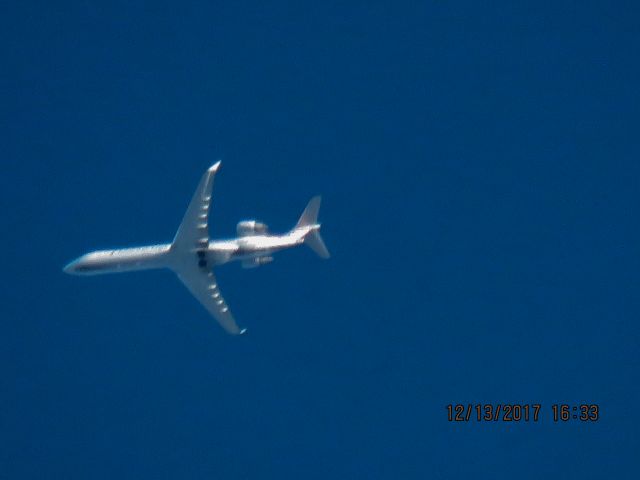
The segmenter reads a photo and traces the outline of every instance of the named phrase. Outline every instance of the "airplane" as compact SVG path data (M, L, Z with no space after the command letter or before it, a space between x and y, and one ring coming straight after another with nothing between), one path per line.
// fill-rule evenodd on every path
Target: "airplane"
M187 288L229 334L238 335L245 333L247 329L239 327L221 294L212 267L238 260L243 268L254 268L272 261L275 252L305 244L322 258L327 259L330 255L320 235L320 225L317 220L322 197L316 196L311 199L294 227L288 232L281 235L271 235L266 224L253 220L240 221L237 225L237 238L225 240L209 240L209 218L213 181L222 161L218 161L204 173L172 243L123 249L95 251L84 255L71 262L62 269L65 273L77 275L90 275L167 268L173 271Z

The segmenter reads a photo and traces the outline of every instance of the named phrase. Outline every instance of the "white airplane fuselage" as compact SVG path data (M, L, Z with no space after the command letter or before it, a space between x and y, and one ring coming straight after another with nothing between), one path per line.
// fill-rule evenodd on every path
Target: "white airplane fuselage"
M182 251L172 250L171 243L139 247L120 249L95 251L84 255L68 264L63 270L67 273L81 275L91 275L163 268L174 268L188 262L196 262L200 268L207 268L235 261L241 261L258 260L254 266L266 263L272 260L272 255L278 251L302 245L308 232L319 227L319 224L295 229L283 235L254 235L225 240L210 241L206 249L195 248L190 251Z

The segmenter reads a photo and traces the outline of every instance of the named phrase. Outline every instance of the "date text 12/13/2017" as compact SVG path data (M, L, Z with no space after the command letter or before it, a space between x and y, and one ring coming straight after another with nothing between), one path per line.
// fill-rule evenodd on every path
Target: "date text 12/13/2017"
M471 421L484 422L539 422L546 412L551 413L553 422L568 422L572 421L585 422L597 422L600 417L600 408L598 404L553 404L550 409L544 408L542 404L498 404L448 404L446 408L448 421L455 422L467 422Z

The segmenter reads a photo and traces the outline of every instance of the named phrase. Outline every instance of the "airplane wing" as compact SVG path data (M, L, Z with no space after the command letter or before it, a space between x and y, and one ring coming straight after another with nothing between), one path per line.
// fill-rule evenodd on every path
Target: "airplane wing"
M205 172L201 179L177 232L172 245L172 249L183 251L193 251L198 248L207 248L209 236L208 227L208 218L214 177L221 163L219 160Z
M193 271L187 271L184 270L177 272L179 278L189 290L228 333L236 335L245 333L246 329L240 329L233 317L226 303L220 293L214 274L210 271L206 272L199 269L194 265Z
M206 171L202 178L187 210L172 244L171 248L176 254L174 263L171 267L191 293L195 296L226 331L231 334L243 334L247 329L241 329L236 323L224 300L220 294L214 274L211 270L211 265L207 265L205 254L209 241L208 220L213 180L221 162L217 162Z

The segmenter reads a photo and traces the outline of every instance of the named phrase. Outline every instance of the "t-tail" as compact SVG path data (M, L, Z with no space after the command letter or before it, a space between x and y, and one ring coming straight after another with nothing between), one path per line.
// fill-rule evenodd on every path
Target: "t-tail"
M310 200L293 230L303 233L302 241L309 247L320 257L326 259L330 257L330 253L326 247L320 234L320 225L318 222L318 216L321 200L321 196L315 196Z

